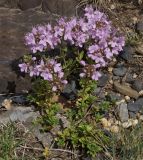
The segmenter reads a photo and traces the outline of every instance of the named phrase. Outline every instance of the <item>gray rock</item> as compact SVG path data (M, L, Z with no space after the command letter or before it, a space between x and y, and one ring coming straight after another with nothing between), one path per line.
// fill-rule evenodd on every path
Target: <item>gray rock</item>
M114 76L112 77L113 81L116 81L120 79L120 77L118 76Z
M60 114L57 114L57 118L61 121L61 124L63 128L66 128L70 126L70 122L68 121L67 117Z
M27 0L29 1L23 0L19 0L18 2L18 6L19 6L21 10L26 10L32 8L34 8L38 6L42 3L42 0Z
M126 82L129 83L133 83L134 81L133 75L131 73L127 73L126 78Z
M14 92L18 93L22 92L31 88L31 85L29 76L23 77L25 76L17 76L19 73L18 67L18 63L19 62L15 61L25 54L29 53L29 51L24 42L24 37L27 32L31 31L32 27L38 24L42 24L50 22L53 22L55 18L51 15L50 14L39 11L33 10L21 11L17 9L1 8L0 9L0 83L0 93L5 92Z
M136 113L134 112L129 112L129 117L134 119L135 117L136 119Z
M130 46L126 46L122 49L124 50L120 53L122 54L119 54L120 57L125 60L129 62L133 60L133 56L131 56L135 53L135 49L132 47Z
M132 88L139 92L139 91L143 90L143 82L139 80L135 80L132 86Z
M132 112L136 112L135 113L139 112L141 105L136 103L129 103L128 106L128 110Z
M127 70L127 68L123 67L117 67L119 68L114 68L113 70L113 74L116 76L122 76L120 77L124 76Z
M131 112L137 113L138 112L143 112L143 98L141 98L137 99L134 103L129 103L128 106L128 110Z
M115 102L121 100L123 98L121 96L114 92L110 92L109 94L108 92L107 99L108 100L112 102Z
M103 74L99 79L98 84L99 87L104 87L107 83L109 79L109 76L107 74Z
M127 105L126 103L123 103L119 105L118 108L118 113L121 121L123 122L127 121L129 117Z
M48 147L48 149L51 145L54 139L53 138L52 134L49 132L43 132L39 131L43 128L41 126L37 126L35 127L31 129L30 129L34 135L36 137L37 137L38 140L42 143L44 147Z
M0 123L6 124L10 122L14 122L18 121L23 122L29 122L29 121L31 122L36 119L39 115L38 112L34 112L32 108L33 107L28 107L22 106L24 107L13 107L13 109L5 112L1 114L0 115Z
M42 10L45 12L49 12L50 11L51 13L63 16L71 16L75 15L76 12L75 11L76 7L75 7L77 3L77 1L75 0L43 0L42 6Z
M138 33L143 34L143 19L142 19L137 23L136 28Z
M94 92L94 95L98 96L99 95L101 91L101 87L97 87Z
M139 93L135 90L128 86L123 84L119 84L121 83L115 81L114 84L115 89L120 93L124 95L126 95L133 98L137 99L139 97Z
M28 103L28 101L25 96L21 95L22 96L14 96L9 98L13 101L12 102L19 104L24 104Z

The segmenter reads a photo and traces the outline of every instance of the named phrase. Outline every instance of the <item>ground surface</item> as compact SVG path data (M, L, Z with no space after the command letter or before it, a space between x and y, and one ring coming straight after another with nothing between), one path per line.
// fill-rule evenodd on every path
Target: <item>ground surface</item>
M102 101L106 99L116 102L114 107L106 118L109 119L118 120L124 123L124 128L127 128L133 125L132 121L139 123L140 120L143 120L143 73L143 42L142 38L143 28L143 15L142 6L131 2L125 2L123 3L117 3L113 4L105 11L113 21L113 23L127 36L127 44L125 47L123 52L115 59L110 63L109 67L103 70L103 76L99 79L98 87L95 93L99 98ZM25 159L27 160L31 159L35 160L42 159L46 159L43 155L46 151L43 149L46 147L52 146L52 141L54 137L49 133L40 133L41 126L35 127L32 122L41 115L37 112L33 106L28 106L23 96L17 95L8 95L3 94L1 97L0 120L1 126L0 131L1 131L0 135L1 139L0 144L0 159L5 160L21 160ZM9 66L10 61L13 61L13 56L15 59L19 50L21 56L27 51L23 46L23 42L21 38L27 30L27 26L40 23L47 22L53 19L51 13L45 13L35 10L28 10L26 13L16 9L10 9L1 7L0 9L2 21L1 30L2 32L0 40L2 44L1 50L2 54L0 61L1 71L2 72L0 90L3 91L8 90L5 78L10 77L9 85L15 86L15 82L18 81L16 75ZM51 155L47 159L55 160L60 160L77 159L72 154L56 150L51 150ZM24 86L26 82L20 76L20 83ZM9 91L22 90L21 85L19 89L14 87ZM7 46L11 46L10 54L4 54L9 52ZM136 160L140 160L143 152L141 149L140 157ZM17 40L18 42L20 37L20 45L17 45ZM89 157L82 160L91 160ZM3 75L8 72L11 75ZM140 140L142 135L136 138ZM99 157L95 158L100 160L103 158ZM117 160L121 160L117 156ZM9 29L9 34L6 34ZM27 22L27 15L29 19ZM7 60L7 56L9 56L8 61ZM7 101L3 102L5 98ZM46 19L47 15L49 19ZM18 36L20 32L21 36ZM10 43L11 40L14 43ZM12 120L12 124L8 124L11 122Z

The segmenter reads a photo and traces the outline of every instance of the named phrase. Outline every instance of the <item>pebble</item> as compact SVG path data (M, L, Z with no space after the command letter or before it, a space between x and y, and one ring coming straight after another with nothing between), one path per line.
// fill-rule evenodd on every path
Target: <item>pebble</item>
M135 72L133 75L134 80L135 79L137 78L137 74Z
M123 128L130 128L128 127L132 126L132 122L130 121L126 122L123 122L122 125Z
M125 102L125 99L123 99L121 100L116 102L116 105L119 105Z
M138 124L138 120L136 119L134 120L132 120L132 126L136 126Z
M12 108L12 100L10 99L4 99L1 105L7 109L7 110L11 110Z
M118 107L118 112L121 122L123 122L128 121L128 117L129 118L127 104L125 103L121 103Z
M127 70L127 68L123 67L117 67L119 68L115 68L113 69L113 73L116 77L117 76L123 77L125 74Z
M137 99L134 103L132 102L128 104L128 109L129 111L137 113L138 112L143 110L143 98L138 98L140 99Z
M143 121L143 115L140 115L139 118L139 120Z
M123 50L119 56L123 59L129 62L130 61L133 59L133 56L132 56L135 52L134 48L129 45L127 47L126 45L123 49Z
M107 83L109 79L109 76L106 74L104 74L99 78L98 83L99 88L100 87L104 87Z
M101 121L102 124L104 128L112 127L111 126L111 122L109 122L106 118L102 118Z
M111 74L113 70L113 67L108 67L108 70Z
M143 96L143 91L142 89L139 93L140 96Z
M126 84L127 85L122 84L118 83L120 82L114 81L114 88L120 93L126 96L127 96L137 99L139 97L139 93L135 90L130 87Z
M118 133L119 131L119 127L115 125L113 125L112 127L111 125L110 131L114 133Z
M131 98L129 96L125 96L125 100L128 102L129 102Z
M142 90L143 90L143 82L139 80L135 80L132 86L132 88L139 92Z

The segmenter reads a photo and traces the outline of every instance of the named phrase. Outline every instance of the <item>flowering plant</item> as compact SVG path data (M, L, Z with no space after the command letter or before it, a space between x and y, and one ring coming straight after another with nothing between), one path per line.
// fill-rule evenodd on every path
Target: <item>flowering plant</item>
M86 78L94 80L98 80L101 75L100 73L100 69L108 64L109 60L111 60L114 55L118 55L125 43L124 37L119 35L118 32L112 25L105 14L93 9L91 6L85 7L85 13L83 18L77 18L75 17L70 19L64 18L60 18L55 26L48 24L43 26L39 25L39 26L33 28L32 31L25 36L26 44L30 49L32 53L32 56L24 61L24 62L19 65L21 72L29 73L31 77L35 76L41 77L51 83L51 89L54 91L62 90L63 86L67 84L67 80L69 80L71 75L78 74L80 78L86 77ZM52 55L52 49L55 52Z

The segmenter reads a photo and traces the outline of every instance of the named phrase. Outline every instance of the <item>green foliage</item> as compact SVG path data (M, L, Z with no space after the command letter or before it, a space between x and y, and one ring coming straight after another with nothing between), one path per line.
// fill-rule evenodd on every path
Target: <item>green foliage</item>
M103 109L102 106L100 110L99 105L95 104L96 100L96 97L92 94L96 87L96 82L94 81L90 81L86 79L81 79L80 84L81 88L78 93L78 97L75 103L75 106L72 107L67 114L68 114L68 119L70 120L71 124L70 126L59 133L58 141L58 145L64 147L68 144L69 145L75 149L79 149L82 153L87 152L85 153L93 157L99 152L102 151L108 142L108 138L104 133L97 122L99 122L99 119L103 116L103 112L99 112L106 109L107 109L107 103L103 105Z

